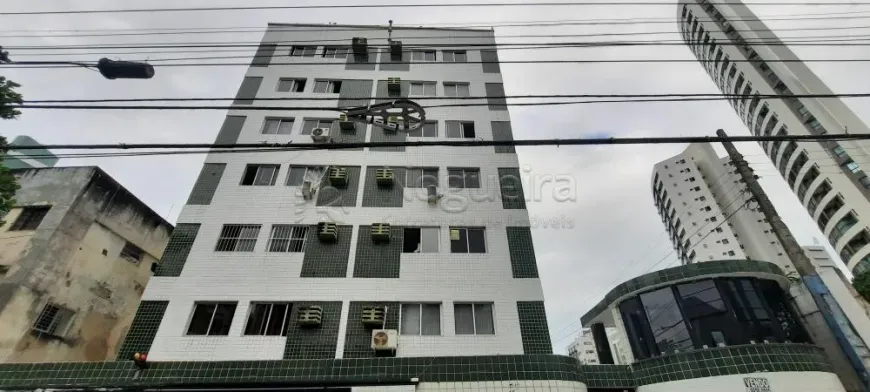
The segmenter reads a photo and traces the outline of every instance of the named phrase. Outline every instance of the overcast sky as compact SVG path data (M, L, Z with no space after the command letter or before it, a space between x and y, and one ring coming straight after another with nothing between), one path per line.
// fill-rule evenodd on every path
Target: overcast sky
M555 351L562 353L580 327L579 317L615 285L651 269L678 265L651 196L650 176L653 165L682 151L686 145L637 146L533 147L517 149L521 165L529 165L535 175L571 175L578 185L578 201L565 203L546 197L527 206L534 221L573 221L573 228L539 227L533 232ZM584 38L506 38L518 34L585 34L639 32L664 32L657 35L600 38L606 40L678 40L676 2L672 5L638 6L526 7L287 10L180 13L87 14L60 16L0 16L0 44L6 47L122 43L259 41L263 32L221 34L124 36L103 32L48 32L44 30L133 29L212 27L265 27L267 22L385 24L390 18L398 24L482 24L504 22L603 18L664 18L665 23L626 25L496 27L498 42L590 41ZM736 136L749 134L726 101L696 102L605 104L510 108L516 139L545 138L712 135L719 127ZM27 109L19 120L0 123L0 134L10 137L24 133L45 144L69 143L212 142L226 113L218 111L81 111ZM699 63L689 61L682 63L564 64L502 65L506 94L610 94L719 93ZM246 67L158 67L156 77L147 81L109 81L86 69L0 69L0 74L20 83L26 100L73 98L234 97ZM62 159L60 165L99 165L160 214L174 222L187 197L204 159L203 155ZM805 246L825 239L756 143L737 145L761 176L763 186L798 239ZM594 48L500 51L501 60L554 59L695 59L685 45ZM105 0L3 0L2 12L143 7L285 5L289 2L264 0L244 2L223 0L124 2ZM782 38L866 33L869 24L863 19L769 21ZM870 93L866 63L825 63L808 64L837 93ZM751 6L760 16L855 12L870 18L870 6L777 6ZM804 59L839 58L870 58L870 46L795 46L794 51ZM64 51L9 49L12 60L95 60L105 55L92 49L65 56L43 56ZM867 99L851 99L847 102L866 122L870 113ZM116 58L133 59L181 57L177 54L156 53L148 54L112 54ZM793 29L833 26L858 29L798 32ZM388 1L333 1L329 4L384 3ZM253 55L253 49L242 48L228 56ZM43 30L39 33L13 32L9 30ZM40 34L44 37L12 37L24 34ZM91 34L86 37L62 37L73 34Z

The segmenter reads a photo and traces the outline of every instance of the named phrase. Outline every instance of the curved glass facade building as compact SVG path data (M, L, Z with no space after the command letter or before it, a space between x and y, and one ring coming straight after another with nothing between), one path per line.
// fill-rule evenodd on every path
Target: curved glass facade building
M870 129L838 98L795 98L790 95L824 95L833 93L779 38L742 3L732 0L681 0L678 7L679 30L685 42L722 92L735 95L727 100L753 135L809 135L870 133ZM870 177L866 165L870 144L863 140L814 142L760 142L763 149L845 263L855 273L870 270ZM787 96L782 98L769 98L774 95Z

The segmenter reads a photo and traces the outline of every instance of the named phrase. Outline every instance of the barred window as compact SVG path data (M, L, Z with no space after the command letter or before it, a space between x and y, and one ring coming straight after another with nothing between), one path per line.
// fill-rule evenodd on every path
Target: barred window
M252 252L254 248L260 229L261 225L250 225L228 224L223 226L216 246L215 251L226 252Z
M268 252L303 252L305 240L310 226L294 225L281 225L273 225L270 236L268 248Z

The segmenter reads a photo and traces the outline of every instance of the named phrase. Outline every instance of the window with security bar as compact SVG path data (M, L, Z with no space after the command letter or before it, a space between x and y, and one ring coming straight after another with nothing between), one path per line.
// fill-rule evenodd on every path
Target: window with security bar
M253 252L261 226L257 225L228 224L223 226L218 240L216 246L215 251L224 252Z
M296 225L273 225L270 236L268 248L268 252L304 252L304 248L305 240L310 226Z
M53 303L47 303L42 309L32 327L33 331L42 334L54 336L62 336L68 328L75 313L73 311Z
M251 303L251 308L245 330L244 335L275 336L286 336L290 317L291 303Z

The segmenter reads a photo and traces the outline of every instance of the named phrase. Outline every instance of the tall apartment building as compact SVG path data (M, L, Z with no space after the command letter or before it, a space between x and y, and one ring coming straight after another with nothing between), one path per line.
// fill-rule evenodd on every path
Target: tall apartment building
M393 146L336 150L271 151L208 155L154 278L150 281L121 355L146 352L150 361L307 360L461 356L471 359L497 355L552 354L552 350L517 157L513 147L450 148L416 148ZM222 143L290 142L313 143L328 135L332 142L470 139L511 140L511 127L492 30L392 28L392 40L402 42L401 54L388 44L389 30L383 26L270 24L215 142ZM404 97L425 105L471 103L477 105L426 109L426 124L413 132L390 131L371 125L340 121L338 111L315 108L360 106ZM298 98L291 106L308 106L312 110L282 110L288 103L259 98ZM485 97L478 100L427 100L427 97ZM276 107L269 111L247 109L251 105ZM436 186L438 197L428 195L429 186Z
M591 328L583 328L571 344L567 348L568 355L577 359L581 364L592 365L596 365L601 364L599 357L595 340ZM625 340L619 338L619 331L613 327L606 327L606 332L612 358L614 364L626 365L630 363L628 355L630 355L630 349Z
M97 361L114 359L134 317L140 297L170 237L173 227L110 176L97 167L63 167L12 170L21 188L15 194L16 204L2 220L0 227L0 363L37 362Z
M678 9L679 28L687 44L723 93L744 95L728 101L753 135L806 135L870 133L870 129L839 98L762 98L772 95L834 94L831 90L761 21L742 3L730 0L681 0ZM864 166L870 145L867 141L844 141L815 142L760 142L762 147L845 263L855 273L870 270L870 178Z
M720 158L709 143L690 144L683 153L656 164L653 169L652 184L654 201L674 247L683 264L713 260L732 259L766 260L775 263L787 273L795 270L782 247L762 213L756 209L745 186L728 157Z

